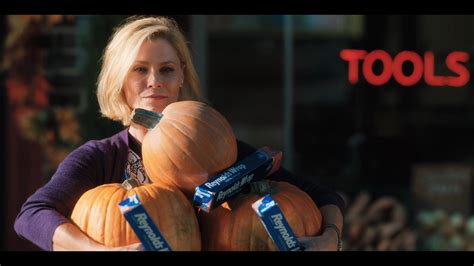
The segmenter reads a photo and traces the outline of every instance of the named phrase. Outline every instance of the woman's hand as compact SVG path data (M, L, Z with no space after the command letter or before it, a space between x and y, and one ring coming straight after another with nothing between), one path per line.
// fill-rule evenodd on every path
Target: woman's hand
M329 228L324 231L322 235L313 237L302 237L298 238L298 239L305 249L305 251L337 251L338 249L338 242L337 233L333 230Z
M323 225L323 230L320 235L311 237L302 237L298 238L298 239L305 249L307 251L338 251L338 234L336 231L342 232L343 221L343 217L340 210L337 206L329 204L331 205L326 205L320 208L323 222L326 226ZM326 225L330 224L338 228L336 229Z
M97 242L89 237L84 233L75 225L71 223L64 223L57 227L53 236L53 250L56 251L142 251L145 249L141 243L137 243L125 246L115 247L107 247Z
M142 244L140 243L137 243L126 246L117 247L111 248L107 248L103 250L105 251L144 251L144 248Z

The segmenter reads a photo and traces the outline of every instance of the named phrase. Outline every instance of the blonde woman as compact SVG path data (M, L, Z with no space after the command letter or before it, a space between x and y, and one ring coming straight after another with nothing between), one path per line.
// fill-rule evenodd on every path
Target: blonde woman
M124 130L106 139L89 141L75 150L65 158L49 182L34 193L24 204L15 222L15 230L19 235L45 250L143 250L141 244L111 248L98 243L86 235L68 219L77 201L84 192L100 184L121 182L126 175L134 177L144 184L149 182L141 161L141 143L146 132L145 128L130 121L130 115L133 109L138 107L161 113L168 104L182 100L201 100L199 82L185 38L174 20L163 17L131 17L118 27L105 50L97 87L97 96L102 114L110 119L123 122ZM334 191L319 184L307 182L282 168L269 178L283 180L293 183L308 193L320 208L323 216L323 222L327 225L320 236L309 236L299 239L308 250L337 250L342 228L342 216L343 200ZM238 161L251 153L256 149L245 143L238 140Z

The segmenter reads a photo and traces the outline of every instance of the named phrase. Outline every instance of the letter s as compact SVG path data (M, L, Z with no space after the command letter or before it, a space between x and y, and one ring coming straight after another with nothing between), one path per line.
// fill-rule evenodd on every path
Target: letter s
M467 84L470 78L470 74L468 70L464 65L460 64L460 62L465 63L469 60L469 54L465 52L456 51L449 54L446 59L446 64L449 69L458 75L458 77L451 76L447 77L447 85L454 87L461 87Z

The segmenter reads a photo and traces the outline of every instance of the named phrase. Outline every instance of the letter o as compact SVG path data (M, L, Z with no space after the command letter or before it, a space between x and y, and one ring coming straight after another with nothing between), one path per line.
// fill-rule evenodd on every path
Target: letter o
M422 78L423 74L423 59L417 53L410 51L402 51L394 58L393 63L393 76L398 83L405 86L411 86L415 84ZM413 71L411 75L407 76L403 73L402 66L405 61L411 61L413 64Z
M392 66L392 60L390 55L386 52L382 50L374 50L367 55L363 63L363 73L366 79L370 84L379 86L384 84L388 82L391 77L392 73L391 64ZM376 60L382 61L383 65L383 70L380 75L376 75L373 71L373 65Z

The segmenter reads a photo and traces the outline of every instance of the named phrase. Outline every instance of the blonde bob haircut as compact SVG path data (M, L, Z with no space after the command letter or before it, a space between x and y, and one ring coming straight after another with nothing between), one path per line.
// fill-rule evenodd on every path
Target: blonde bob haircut
M102 115L116 121L121 121L124 126L130 125L130 115L132 110L126 101L123 91L123 87L126 76L134 61L142 44L146 40L155 40L159 38L167 40L175 49L183 67L184 81L178 96L178 101L185 100L192 100L201 101L199 80L193 64L190 52L188 48L186 39L173 19L164 17L131 17L125 20L124 24L118 27L112 36L104 52L101 71L98 78L97 87L97 97Z

